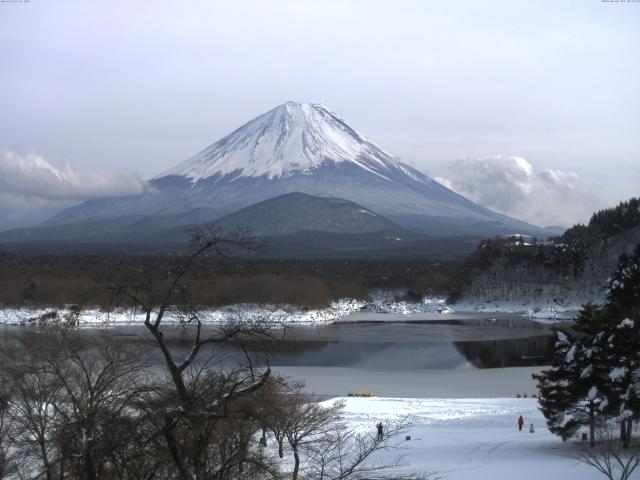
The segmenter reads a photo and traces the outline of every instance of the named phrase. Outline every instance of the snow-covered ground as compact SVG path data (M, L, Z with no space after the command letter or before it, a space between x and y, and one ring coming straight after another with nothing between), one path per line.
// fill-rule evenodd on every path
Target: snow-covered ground
M444 299L427 299L419 304L393 300L395 292L382 293L374 292L371 302L353 299L343 299L332 302L329 307L322 309L302 309L286 305L256 305L252 304L234 305L202 312L203 323L216 324L242 315L246 318L267 318L275 322L302 325L313 325L326 324L346 317L356 312L364 312L385 314L408 315L422 313L448 313L452 311L445 306ZM101 324L141 324L144 320L144 314L140 311L132 309L117 309L106 311L94 308L87 308L80 313L78 320L80 325ZM56 312L60 322L69 314L69 309L41 308L18 308L6 307L0 309L0 325L24 325L36 322L49 312ZM169 311L164 318L167 323L178 323L180 318Z
M335 301L328 307L323 309L302 309L291 306L273 305L233 305L203 312L202 317L204 323L215 324L226 321L240 315L246 318L267 318L274 322L298 325L322 325L347 318L351 321L358 321L368 318L357 316L371 314L390 315L384 321L426 320L420 314L445 315L459 313L511 313L524 316L542 322L553 322L572 317L579 306L556 306L536 307L514 303L501 305L497 304L463 304L447 305L443 298L426 298L421 302L396 301L395 297L399 292L389 291L387 292L372 292L372 301L368 302L352 299L343 299ZM81 312L77 319L80 325L111 324L141 324L144 320L144 313L133 309L117 309L110 311L105 311L95 308L87 308ZM49 319L49 324L53 321L63 321L69 314L69 309L0 307L0 325L16 325L37 324L42 317L55 311L57 319ZM179 317L169 312L164 319L168 323L179 323Z
M460 312L476 311L474 312L491 312L520 313L530 318L538 320L554 320L572 318L581 307L581 303L575 303L561 304L550 301L547 303L540 303L524 301L520 301L500 302L496 303L492 302L480 303L462 302L447 306L453 311Z
M333 302L331 306L325 309L300 309L290 306L268 305L234 305L201 312L201 320L206 324L214 325L238 318L259 320L263 319L271 321L275 324L279 323L309 325L328 324L363 308L365 302L349 299ZM145 316L143 312L133 309L116 309L109 312L94 308L89 308L82 311L77 318L79 325L114 324L120 325L133 324L143 324ZM55 322L63 322L69 315L69 309L41 308L0 308L0 325L20 325L37 324L43 317L52 312L56 312L57 318L46 320L50 323ZM165 314L164 321L168 323L180 323L180 316L170 311Z
M404 464L399 470L428 472L445 477L450 480L506 479L531 480L595 480L603 477L596 470L583 464L573 456L571 444L563 442L547 430L535 399L500 398L492 399L429 399L407 398L343 398L346 403L344 413L345 421L352 427L362 431L373 431L378 421L397 419L408 416L413 424L406 433L411 436L411 441L406 441L404 436L393 443L400 448L378 453L374 460L389 461L400 454L405 456ZM519 415L523 415L526 427L521 432L517 430L516 422ZM528 426L533 422L536 433L529 433ZM639 473L631 478L640 478Z

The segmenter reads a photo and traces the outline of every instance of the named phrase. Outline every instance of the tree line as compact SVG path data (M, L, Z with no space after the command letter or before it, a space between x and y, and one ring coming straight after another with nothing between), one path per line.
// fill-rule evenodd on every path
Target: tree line
M544 295L554 294L552 286L556 286L558 291L576 289L578 283L587 295L598 290L613 267L618 256L629 248L633 248L640 237L637 230L640 225L640 198L633 198L614 207L595 212L586 226L578 223L559 236L541 239L518 235L497 237L481 241L477 249L466 258L452 281L449 301L453 303L464 296L475 295L491 297L492 293L502 301L511 297L526 296L528 291L538 290Z
M419 294L444 295L449 291L452 279L458 266L457 262L436 262L424 259L332 260L327 259L287 260L248 258L244 256L219 264L219 258L203 258L184 281L190 283L191 295L200 305L212 307L246 303L288 304L304 308L322 308L339 298L369 299L369 292L374 289L411 289ZM97 307L106 309L131 305L127 298L115 297L107 287L111 285L136 282L141 272L167 272L183 259L189 252L159 253L101 253L71 252L66 254L25 252L8 253L0 251L0 305L16 307L61 307L67 305L77 305L82 308Z

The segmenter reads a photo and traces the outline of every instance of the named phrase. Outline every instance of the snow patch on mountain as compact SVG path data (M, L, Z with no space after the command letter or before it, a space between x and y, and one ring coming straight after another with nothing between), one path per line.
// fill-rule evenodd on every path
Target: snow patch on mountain
M364 135L353 128L324 105L291 102L287 102L254 119L189 159L156 177L160 178L170 175L184 176L195 182L219 174L223 175L235 173L245 177L286 177L296 173L308 174L327 162L350 162L369 172L387 180L390 167L400 167L407 175L411 171L405 168L387 152L367 139Z

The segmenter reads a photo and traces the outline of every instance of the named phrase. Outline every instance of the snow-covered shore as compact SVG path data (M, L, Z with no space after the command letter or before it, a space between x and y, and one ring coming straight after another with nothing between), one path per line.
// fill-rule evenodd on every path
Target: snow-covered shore
M277 323L293 325L323 325L348 318L352 321L359 321L367 317L358 317L359 314L388 315L387 321L399 321L426 320L419 315L428 314L437 315L491 313L508 313L533 319L539 321L556 321L573 317L579 306L549 306L541 307L515 303L501 304L460 304L448 305L443 298L427 298L420 302L396 301L392 292L381 293L376 291L370 302L353 299L343 299L335 301L328 307L323 309L305 309L284 305L232 305L202 312L202 319L205 324L215 325L241 315L245 318L254 319L265 318ZM71 317L70 308L30 308L0 307L0 325L21 325L38 324L44 319L49 323L62 322ZM73 318L79 326L143 324L144 314L136 309L117 309L106 311L96 308L86 308ZM165 318L166 323L179 323L180 319L178 315L168 312Z
M560 320L574 317L577 311L583 306L579 303L562 304L551 301L544 303L524 301L512 301L495 303L493 302L479 303L461 302L448 306L452 311L461 312L472 312L470 311L489 313L518 313L536 320Z
M402 454L404 466L397 469L406 472L416 471L427 472L445 477L450 480L504 479L533 480L594 480L602 478L600 473L577 460L572 453L572 444L563 442L547 430L535 399L500 398L488 399L364 398L341 398L345 401L344 418L348 425L360 431L373 431L377 422L408 417L413 424L406 433L412 438L408 441L403 437L394 442L397 448L377 453L374 461L389 461ZM523 415L527 426L533 422L536 433L529 433L528 428L518 432L516 422L519 415Z
M333 302L330 307L323 309L301 309L289 306L271 305L233 305L216 309L204 310L200 311L200 319L204 324L213 325L219 324L239 318L246 320L256 320L263 319L277 324L282 323L296 325L308 325L327 324L361 309L365 303L360 301L348 299ZM37 324L42 321L50 323L63 322L70 318L70 310L66 308L59 309L51 308L10 308L0 308L0 325L24 325ZM109 311L93 308L83 309L74 319L79 326L104 325L141 325L146 317L142 311L134 309L116 309ZM170 325L180 323L181 319L180 315L171 311L167 311L163 320Z

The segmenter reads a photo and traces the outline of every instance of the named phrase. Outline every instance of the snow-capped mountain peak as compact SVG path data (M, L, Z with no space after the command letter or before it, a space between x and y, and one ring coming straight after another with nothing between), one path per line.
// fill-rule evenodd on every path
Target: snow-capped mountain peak
M194 156L156 178L172 175L185 176L194 182L216 175L237 174L244 177L285 177L298 173L308 173L328 162L351 162L368 171L385 178L390 167L399 165L391 155L373 143L322 104L300 103L289 101L257 117Z
M118 218L147 215L173 218L196 223L207 223L245 208L275 198L280 198L284 201L273 211L290 211L281 206L292 198L286 195L297 192L311 196L349 201L410 231L436 236L482 235L487 236L520 232L539 236L540 229L488 210L455 193L417 169L396 159L368 139L323 105L287 102L252 120L194 156L151 180L149 191L140 196L106 199L93 199L63 212L49 221L49 225L61 225L84 219L103 218ZM340 215L345 225L369 214L352 210L356 214L345 221L345 210ZM287 214L283 218L274 223L287 223Z

